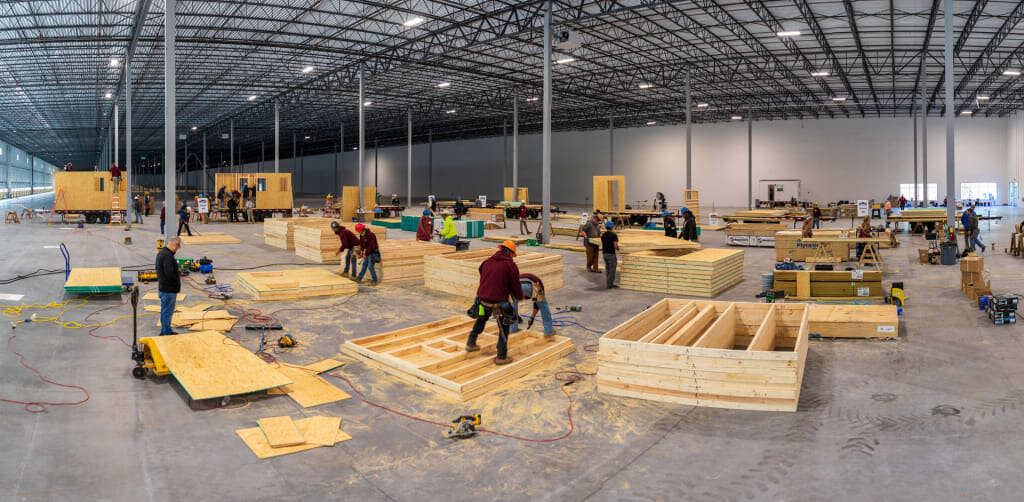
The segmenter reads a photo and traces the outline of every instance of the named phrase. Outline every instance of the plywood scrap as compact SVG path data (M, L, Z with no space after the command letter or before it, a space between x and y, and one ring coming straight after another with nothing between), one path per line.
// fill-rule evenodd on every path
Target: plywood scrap
M200 245L223 244L237 244L242 242L241 240L231 235L224 232L204 232L200 235L184 236L180 236L182 243L186 245Z
M142 300L153 301L159 301L160 299L156 291L152 291L142 296ZM176 301L179 302L183 301L186 297L186 293L179 293L176 298Z
M306 267L297 269L251 272L240 272L236 277L239 286L253 295L256 299L265 300L274 300L293 299L316 296L331 295L354 294L359 291L356 283L324 268L314 267Z
M495 248L477 250L424 257L424 284L426 288L469 298L474 296L479 283L479 265L495 253ZM521 273L531 273L537 275L543 282L547 291L553 291L564 287L563 268L563 256L555 254L521 251L515 259L517 265Z
M297 445L305 443L306 441L302 434L298 429L290 416L278 416L276 417L262 418L257 421L259 427L264 434L269 445L274 448Z
M336 369L344 365L343 362L332 359L325 359L315 363L304 366L314 373L319 374Z
M251 393L293 383L290 379L245 348L215 331L155 337L150 338L157 348L171 373L192 399L199 400Z
M341 426L341 417L316 416L307 418L307 428L304 434L305 443L310 444L315 444L321 446L332 446L338 441L337 437Z
M280 365L278 370L294 382L272 392L286 394L302 407L307 408L344 400L350 398L351 396L312 371L303 367L295 367L288 365Z
M515 361L505 366L496 366L493 361L496 352L497 326L491 323L476 341L482 350L475 352L465 352L464 347L474 320L461 315L381 334L350 340L341 346L342 351L373 367L378 368L410 383L421 386L436 393L459 400L465 400L500 389L512 380L553 362L576 350L570 338L557 336L550 340L533 331L522 331L509 335L508 353Z
M215 306L214 303L205 302L202 302L191 305L176 305L176 310L187 311L203 311Z
M308 442L297 445L274 448L269 445L265 436L259 427L235 430L235 432L259 459L265 459L304 451L323 446L322 444ZM303 436L310 433L312 427L324 425L311 419L316 417L294 420L295 425ZM340 429L336 429L334 439L334 444L351 439L351 436Z
M237 319L210 319L189 325L189 329L193 331L206 331L210 330L222 332L230 331L237 322Z

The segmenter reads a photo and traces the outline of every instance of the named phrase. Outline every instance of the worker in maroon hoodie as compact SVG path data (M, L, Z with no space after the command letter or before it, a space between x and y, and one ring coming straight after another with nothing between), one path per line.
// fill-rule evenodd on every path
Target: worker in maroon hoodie
M349 268L351 264L351 275L356 275L357 260L353 253L354 249L358 244L358 240L355 234L343 226L339 225L337 221L332 221L331 226L332 230L339 238L341 245L335 255L339 255L347 250L344 260L345 265L344 270L342 275L349 275Z
M364 259L362 267L360 272L356 279L356 282L361 282L368 268L370 272L373 284L378 284L378 279L375 270L374 263L380 263L381 259L378 245L376 237L374 233L362 223L358 223L355 227L356 233L358 236L358 244L360 247L360 253Z
M117 165L112 163L109 170L113 186L113 191L118 192L120 189L120 183L122 178L122 174L120 169Z
M524 296L521 287L518 268L514 261L516 254L516 245L510 240L506 240L499 246L499 250L479 266L480 280L476 294L477 300L471 311L477 319L467 339L466 351L470 353L481 349L476 343L478 335L484 330L487 321L492 315L497 317L498 331L497 356L494 361L496 365L510 364L514 360L507 355L509 330L513 322L514 308L509 300L510 296L516 301L523 300Z

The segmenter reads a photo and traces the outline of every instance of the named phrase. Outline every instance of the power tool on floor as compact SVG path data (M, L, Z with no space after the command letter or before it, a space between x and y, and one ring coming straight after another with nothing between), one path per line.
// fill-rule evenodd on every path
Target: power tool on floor
M158 280L155 270L145 270L137 272L137 278L139 283L145 283L154 282Z
M481 414L475 414L473 415L463 415L453 420L446 435L452 439L466 439L476 435L477 431L476 427L481 424Z
M289 334L285 334L285 335L279 338L277 343L280 348L289 348L293 347L297 345L297 341Z
M890 289L890 294L885 299L886 303L901 307L905 304L905 293L902 280L899 282L892 282Z

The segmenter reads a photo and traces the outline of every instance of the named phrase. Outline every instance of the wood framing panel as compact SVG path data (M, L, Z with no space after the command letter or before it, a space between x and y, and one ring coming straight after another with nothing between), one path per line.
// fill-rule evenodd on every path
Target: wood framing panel
M497 339L497 326L491 321L476 341L482 350L475 352L465 352L464 347L474 320L464 316L457 316L391 332L350 340L341 345L341 350L365 363L444 396L459 400L467 400L502 388L512 380L550 363L576 350L570 338L559 336L549 341L541 334L531 331L521 331L510 335L508 354L516 360L506 366L496 366L493 361Z
M391 282L422 281L424 277L424 260L426 256L446 255L455 252L453 246L432 242L413 240L381 240L379 244L381 255L380 269L379 273L381 282Z
M621 212L625 211L625 176L593 176L593 209L608 212Z
M427 289L445 292L463 297L474 298L479 282L479 265L495 253L496 249L481 249L479 250L459 252L450 254L424 257L424 284ZM515 261L521 273L531 273L538 276L544 284L546 292L556 290L564 287L563 268L563 257L559 255L524 251L519 253Z
M294 229L296 226L329 227L331 221L338 221L330 218L312 217L301 217L297 218L268 218L263 221L265 244L283 249L294 250ZM344 224L340 220L339 223Z
M529 202L528 188L524 187L519 187L518 192L514 193L512 192L516 189L513 187L504 187L503 194L503 200L511 202L520 202L524 200Z
M229 195L234 190L240 190L243 182L249 186L258 186L262 183L263 191L257 191L255 199L255 209L264 210L271 210L275 209L286 210L293 210L293 195L291 179L291 173L216 173L214 194L222 186L226 187L226 191ZM240 204L239 209L244 209L244 206Z
M306 268L270 271L242 272L237 274L236 278L239 285L257 299L266 300L295 299L314 296L352 294L359 292L356 283L324 268L310 267Z
M742 281L744 252L740 250L718 249L705 249L697 251L681 250L666 250L646 251L623 255L621 266L621 286L625 289L694 296L712 297Z

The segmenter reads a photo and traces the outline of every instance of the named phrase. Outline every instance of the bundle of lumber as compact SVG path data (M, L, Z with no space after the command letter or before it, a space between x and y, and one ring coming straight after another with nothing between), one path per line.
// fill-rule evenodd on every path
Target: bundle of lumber
M898 216L905 221L917 220L926 221L943 221L946 217L946 208L937 208L933 209L929 208L909 208L901 211Z
M739 236L770 237L775 236L776 232L783 231L787 228L785 224L779 223L730 223L726 226L725 233L728 236Z
M665 236L662 232L651 230L621 230L616 232L618 239L620 253L633 253L650 250L683 249L695 250L701 247L699 243Z
M857 204L840 204L838 207L838 218L852 218L856 217L857 213Z
M779 219L785 217L790 210L784 209L756 209L754 210L745 210L734 212L733 214L723 217L728 220L738 220L742 221L748 219L754 221L762 219Z
M337 221L329 218L310 217L306 218L269 218L264 220L264 224L263 231L266 244L283 249L295 249L294 238L294 230L296 226L319 227L329 227L331 221Z
M796 411L800 393L808 345L809 305L712 302L665 299L605 334L599 341L597 383L599 392L614 395L701 406L757 410Z
M498 367L493 363L497 341L497 326L490 322L477 340L480 351L467 353L464 349L474 320L462 315L377 335L350 340L341 345L341 351L367 364L436 393L459 400L467 400L502 388L515 379L552 362L576 350L570 338L556 335L549 340L535 331L520 331L510 335L508 341L508 355L515 360L510 364Z
M686 250L655 250L623 255L621 266L621 288L670 294L712 297L742 281L744 252L740 250L714 249L703 249L690 252Z
M582 215L558 214L551 214L551 219L552 235L561 235L573 237L577 236L582 225Z
M504 224L505 220L505 215L504 210L500 209L486 208L478 208L474 207L469 209L466 218L470 220L479 220L492 223L500 223Z
M340 246L339 237L330 229L329 220L327 226L295 226L294 231L294 237L295 251L297 256L308 259L317 263L329 263L336 264L340 263L340 256L335 254ZM388 229L384 227L374 227L371 231L375 234L379 242L386 239ZM354 232L354 228L349 229Z
M381 257L380 269L379 273L381 282L422 281L424 276L424 256L430 256L443 255L456 252L453 246L432 242L413 240L387 240L379 242Z
M864 299L882 299L884 295L881 282L883 274L879 271L865 271L861 270L845 271L795 270L785 271L779 270L774 272L774 289L784 291L787 297L795 299L832 299L841 298Z
M810 257L814 256L820 244L811 242L802 242L802 232L798 230L785 230L776 233L774 243L777 261L788 259L798 262L804 262ZM832 243L832 254L839 257L849 257L851 244L843 243ZM814 237L838 237L846 235L846 230L820 230L813 230Z
M182 243L188 245L233 244L241 243L241 240L231 235L224 232L204 232L203 234L190 236L180 236Z
M495 253L496 249L482 249L478 250L424 257L424 284L427 289L445 292L463 297L474 298L479 282L479 265ZM515 261L521 273L531 273L538 276L543 281L545 288L548 292L564 287L563 270L563 259L562 255L523 251L518 254Z
M330 295L355 294L358 290L356 283L324 268L310 267L306 268L270 271L244 272L237 274L237 280L241 288L245 289L257 299L264 300L294 299L315 296Z

